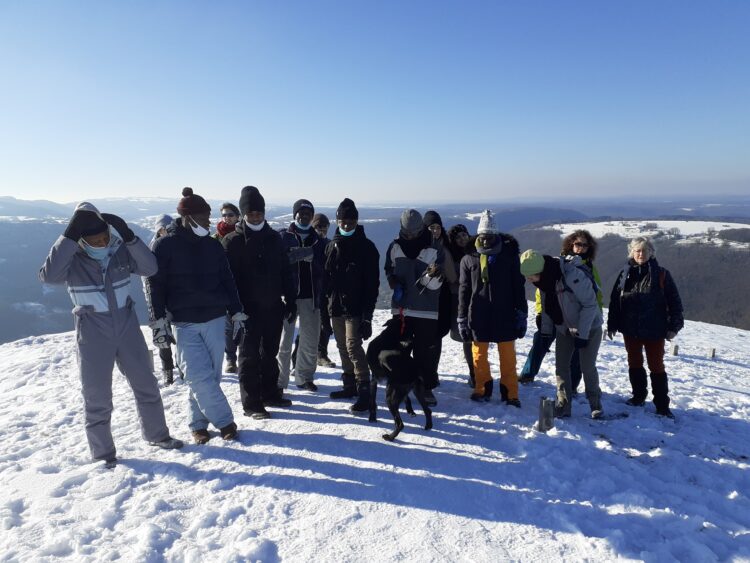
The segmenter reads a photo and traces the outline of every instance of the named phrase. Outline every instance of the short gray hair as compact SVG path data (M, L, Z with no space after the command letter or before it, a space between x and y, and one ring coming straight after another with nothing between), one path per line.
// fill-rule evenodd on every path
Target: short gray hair
M633 257L633 252L637 249L643 248L645 247L649 254L649 258L656 256L655 248L650 238L646 237L637 237L632 239L628 245L628 257L631 258Z

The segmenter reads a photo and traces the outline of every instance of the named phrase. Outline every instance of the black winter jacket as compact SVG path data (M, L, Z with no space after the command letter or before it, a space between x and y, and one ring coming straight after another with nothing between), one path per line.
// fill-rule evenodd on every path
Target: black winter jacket
M293 222L288 228L279 230L289 257L295 285L297 289L297 296L301 298L301 292L305 290L312 296L315 308L320 308L323 298L323 272L325 260L325 239L321 239L315 230L311 227L308 232L308 236L303 240ZM312 262L295 258L295 251L301 248L312 248Z
M246 311L268 308L279 304L282 296L287 303L296 301L297 290L293 274L281 236L266 223L260 231L255 232L247 228L244 221L236 226L235 232L226 235L223 240L232 273L236 281L240 299Z
M152 320L164 317L168 311L175 322L201 323L242 310L234 280L222 244L210 236L200 237L182 226L181 221L177 219L167 227L167 234L155 241L153 251L156 256L158 267L157 273L146 280L150 316Z
M331 317L348 316L359 316L371 320L377 302L379 287L379 254L375 246L365 235L364 228L358 224L353 235L346 237L341 235L338 230L326 248L325 277L326 294L328 299L328 309Z
M669 331L677 333L684 326L683 308L676 285L669 271L659 266L655 258L651 258L645 265L639 266L632 259L620 273L613 287L610 300L608 319L608 331L618 331L625 335L647 340L664 339ZM664 282L662 289L660 281L662 275Z
M480 255L475 253L464 256L461 261L460 270L458 318L467 318L474 342L502 342L515 340L518 336L517 322L519 314L526 316L528 308L524 290L525 280L520 271L519 246L515 238L506 234L501 234L495 253L488 256L489 284L482 282L480 267Z

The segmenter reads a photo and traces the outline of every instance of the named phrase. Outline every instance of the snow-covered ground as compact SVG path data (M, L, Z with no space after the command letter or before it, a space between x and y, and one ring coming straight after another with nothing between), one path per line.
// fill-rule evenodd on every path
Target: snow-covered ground
M544 229L557 230L564 236L577 229L587 229L595 238L600 238L608 234L613 234L628 239L640 236L649 236L668 235L679 237L681 242L691 243L699 241L705 243L724 244L724 240L714 235L720 231L727 229L750 229L750 223L728 223L719 221L681 220L623 220L621 221L562 223L545 226ZM749 243L728 242L729 246L746 249L750 247ZM710 230L714 233L709 236Z
M0 444L0 560L259 561L415 561L586 560L709 561L750 561L750 332L688 321L678 340L681 355L666 357L676 421L655 417L653 405L632 409L622 403L630 391L622 340L603 343L599 363L607 413L629 412L628 418L592 422L583 395L574 400L573 416L545 435L534 430L540 395L553 396L552 355L545 360L538 382L521 388L522 409L504 406L495 398L487 404L471 403L460 345L445 338L434 430L425 433L421 411L392 445L380 437L392 424L384 406L375 425L347 413L348 402L329 400L328 393L339 385L336 369L319 369L317 394L291 389L292 409L274 409L270 421L255 421L242 417L236 376L225 376L223 386L235 409L241 430L239 441L227 443L215 436L207 446L192 445L186 425L186 386L180 383L162 390L172 434L189 442L182 451L159 452L142 441L130 391L120 374L115 377L113 426L120 464L112 471L88 461L72 333L33 337L0 346L0 423L4 437ZM518 344L519 370L531 343L531 333ZM708 348L716 347L716 359L707 358ZM376 326L386 317L379 311Z

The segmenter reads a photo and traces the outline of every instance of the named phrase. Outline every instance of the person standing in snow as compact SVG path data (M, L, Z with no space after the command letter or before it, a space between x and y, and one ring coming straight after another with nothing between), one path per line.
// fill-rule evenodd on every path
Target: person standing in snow
M471 341L474 365L475 387L471 399L477 401L489 401L492 394L493 385L488 358L489 342L497 343L500 360L500 381L499 386L502 402L520 408L516 367L515 340L524 337L526 331L528 307L524 290L524 279L520 272L519 247L515 238L499 231L491 211L486 209L480 218L475 246L476 253L463 256L460 266L460 283L457 326L464 341Z
M247 317L243 312L228 262L221 244L209 235L211 209L204 199L188 187L183 189L177 210L180 217L167 227L167 235L155 242L154 251L158 264L158 271L148 278L149 310L155 345L160 348L168 346L172 339L171 326L176 340L177 359L188 385L189 424L195 443L206 444L211 438L208 428L209 423L219 429L222 439L229 440L237 438L237 428L231 408L220 386L224 351L225 316L229 313L238 330Z
M435 243L429 230L425 226L421 215L416 209L406 209L401 216L399 237L389 244L384 267L390 288L393 290L392 303L393 318L386 323L385 328L368 346L367 355L369 365L377 379L384 379L386 374L381 362L381 354L388 350L400 350L402 340L414 343L412 352L418 372L417 377L421 379L424 386L427 405L431 407L437 404L432 390L438 385L437 373L440 355L438 319L440 296L443 279L444 252L441 246ZM369 400L368 392L362 402L366 405Z
M230 202L226 202L221 205L220 211L222 219L217 224L216 232L212 236L221 243L225 236L234 231L236 225L240 218L240 212L236 205ZM227 314L225 328L225 347L226 369L226 373L237 373L237 343L234 334L234 324Z
M336 399L349 399L357 397L352 412L359 413L368 410L370 371L362 342L372 337L372 318L378 297L379 285L379 254L374 244L365 235L364 227L358 224L358 211L352 199L345 198L338 207L336 212L337 226L333 239L326 247L325 276L325 303L341 359L343 389L331 393L330 397Z
M464 256L468 254L472 254L475 250L475 239L470 236L465 225L459 224L450 228L448 232L449 248L455 266L456 278L460 282L460 263ZM472 344L470 340L464 341L459 332L457 323L458 313L458 288L454 294L451 294L451 326L450 333L451 339L458 342L462 342L464 356L469 372L468 382L470 387L475 388L475 380Z
M622 332L627 353L630 380L632 388L632 397L625 402L632 406L643 406L648 394L647 380L643 355L644 348L649 369L654 403L658 415L675 418L669 407L668 384L666 371L663 363L665 340L672 340L684 326L683 308L677 287L669 271L658 264L653 243L647 237L636 237L628 245L629 256L628 263L619 274L611 292L607 328L607 334L611 340L617 332Z
M174 381L174 370L175 366L172 351L171 345L158 348L164 379L164 384L167 386L172 385ZM173 222L173 218L169 215L165 214L158 218L154 225L152 238L149 244L149 248L153 251L156 241L167 234L167 227ZM146 285L146 278L143 278L144 292L148 300L149 294Z
M598 243L588 230L579 229L568 235L562 240L561 256L581 256L584 265L589 269L596 285L597 299L600 311L603 307L603 297L601 291L601 281L597 270L594 265ZM537 288L535 295L535 302L537 325L537 330L534 335L531 349L521 373L520 382L525 384L532 382L539 371L541 363L554 341L553 337L543 337L539 328L541 321L541 303L540 292ZM571 358L571 376L573 395L575 396L582 377L579 354L576 350Z
M596 288L590 271L584 264L580 256L555 257L544 255L530 249L521 254L521 272L527 280L539 289L542 307L540 329L542 336L554 336L556 349L555 356L557 394L555 417L570 417L571 411L572 387L570 365L573 353L578 350L592 418L600 418L603 414L596 359L602 338L602 314L597 301Z
M295 359L294 374L295 382L298 388L313 392L318 391L314 381L318 354L317 350L320 336L320 304L323 298L322 283L325 247L311 223L314 213L314 206L308 199L299 199L293 205L293 222L286 228L279 229L295 279L297 313L296 318L283 323L282 332L278 356L279 370L278 388L285 389L288 385L290 374L290 368L296 321L299 320L299 348Z
M283 321L291 322L296 316L296 299L297 291L293 271L280 234L265 221L265 200L257 188L253 186L247 186L242 189L239 201L239 206L243 219L223 241L244 309L249 317L245 324L244 337L240 340L238 372L240 384L240 395L245 415L257 419L271 418L264 406L287 407L291 405L291 401L283 396L283 389L279 388L279 368L277 360Z
M155 257L119 216L101 213L91 203L82 202L77 207L62 236L57 239L39 273L40 281L50 284L66 284L74 306L77 353L84 404L86 433L92 459L104 460L106 467L114 467L117 461L116 450L111 431L112 395L112 372L115 362L133 390L143 436L151 445L166 449L182 448L182 442L171 437L166 422L158 384L150 365L149 352L142 334L130 294L131 274L146 276L154 274L158 268Z

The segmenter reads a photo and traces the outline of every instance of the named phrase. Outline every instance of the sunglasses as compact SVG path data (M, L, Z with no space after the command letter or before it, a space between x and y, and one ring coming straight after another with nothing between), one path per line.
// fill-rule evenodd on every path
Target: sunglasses
M236 214L232 212L228 212L230 213L222 213L221 217L229 217L229 218L237 216L236 215Z

